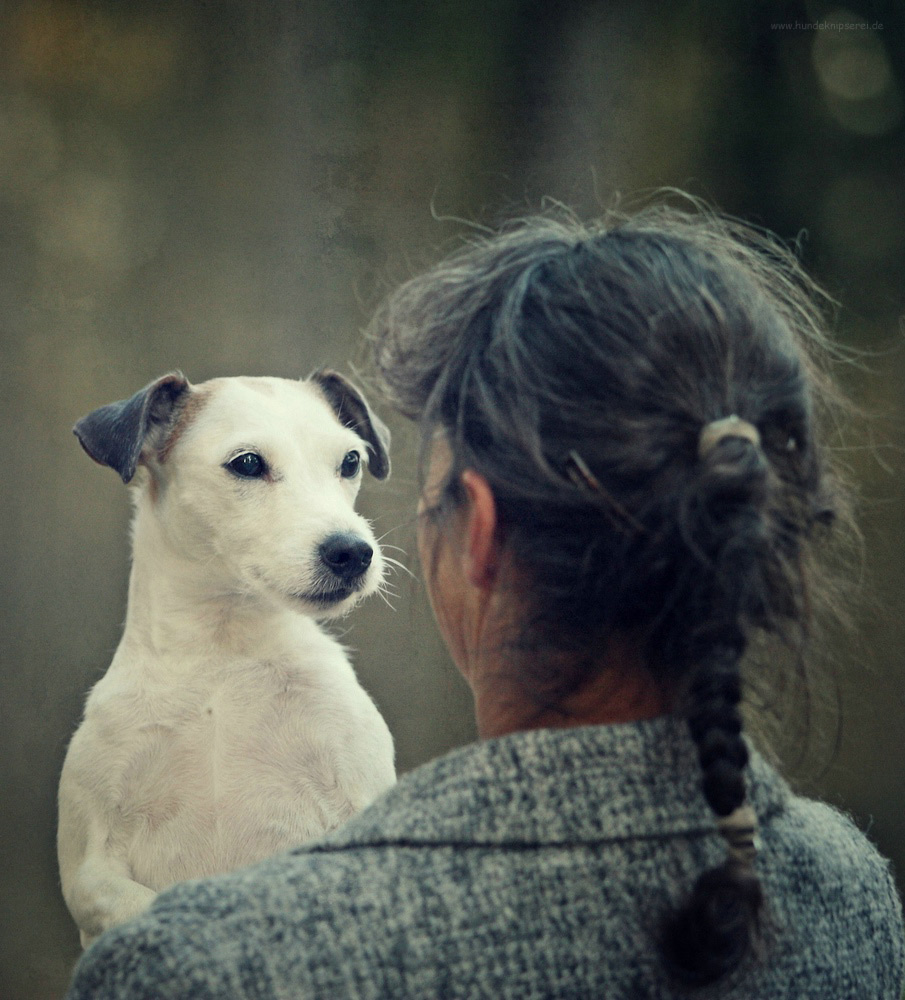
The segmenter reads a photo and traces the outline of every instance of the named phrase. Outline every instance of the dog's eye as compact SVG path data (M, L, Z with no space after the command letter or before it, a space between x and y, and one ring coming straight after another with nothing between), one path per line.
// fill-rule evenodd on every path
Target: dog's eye
M248 452L240 455L234 459L227 463L227 468L236 475L245 478L260 478L267 472L267 468L266 464L261 456L252 452Z
M346 454L340 467L340 475L344 478L350 479L356 476L360 467L360 454L355 451L351 451Z

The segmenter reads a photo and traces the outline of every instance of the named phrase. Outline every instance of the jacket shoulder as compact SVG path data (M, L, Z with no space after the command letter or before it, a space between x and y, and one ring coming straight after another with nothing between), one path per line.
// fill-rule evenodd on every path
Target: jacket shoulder
M833 995L872 996L900 1000L905 982L905 936L901 903L889 863L847 815L824 803L792 795L783 810L764 825L758 863L780 951L790 949L789 961L794 965L813 959L835 978ZM802 968L805 982L810 973Z

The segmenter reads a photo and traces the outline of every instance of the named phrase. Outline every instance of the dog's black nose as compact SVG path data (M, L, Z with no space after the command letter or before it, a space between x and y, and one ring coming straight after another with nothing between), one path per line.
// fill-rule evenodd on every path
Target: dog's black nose
M337 533L330 536L321 544L319 552L322 561L335 575L345 581L351 581L362 575L370 565L373 554L372 546L356 535L348 533Z

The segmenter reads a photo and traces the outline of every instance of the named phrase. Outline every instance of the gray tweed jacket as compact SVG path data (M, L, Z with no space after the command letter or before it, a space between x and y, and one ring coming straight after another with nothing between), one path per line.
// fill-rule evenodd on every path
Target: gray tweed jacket
M71 988L70 1000L117 998L451 998L679 998L687 995L666 978L654 943L663 912L686 896L698 872L724 858L724 847L700 792L695 752L680 721L665 718L639 724L525 732L464 748L407 775L391 792L332 836L238 873L180 885L161 895L147 915L103 935L83 957ZM825 805L793 796L781 778L756 754L749 772L750 797L759 816L762 845L757 864L769 906L765 953L717 989L689 994L698 997L899 1000L904 982L902 910L886 863L847 818Z

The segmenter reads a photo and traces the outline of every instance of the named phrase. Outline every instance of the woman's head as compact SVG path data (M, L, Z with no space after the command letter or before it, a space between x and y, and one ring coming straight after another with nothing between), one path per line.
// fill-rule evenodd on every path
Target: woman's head
M768 238L703 213L687 214L660 207L610 226L584 226L572 220L530 219L474 243L388 297L372 324L377 372L393 405L420 425L423 467L436 455L425 515L441 532L468 498L462 474L471 469L486 481L494 498L500 543L514 569L518 632L500 636L512 651L537 702L547 706L590 681L599 649L616 636L631 636L652 675L680 698L701 758L704 794L718 817L726 818L744 804L747 749L741 737L739 663L752 634L760 632L795 640L807 632L809 607L807 552L816 528L833 520L836 491L819 435L817 415L831 389L822 371L822 321L809 284L791 255ZM688 910L666 932L663 945L675 967L691 981L709 982L731 968L745 952L760 904L759 889L745 866L732 861L700 881ZM714 926L714 898L725 909L725 886L740 915L732 942ZM437 474L436 441L441 438L444 457Z
M436 520L451 514L463 498L462 471L474 468L492 486L505 545L525 578L530 640L535 647L590 648L614 630L630 630L644 642L652 665L666 677L682 677L710 641L747 625L784 631L802 620L806 595L801 556L814 524L832 518L833 490L813 419L826 383L814 362L821 324L796 265L778 246L706 216L689 216L660 208L607 229L545 219L530 220L467 248L388 298L374 321L377 368L393 404L420 424L425 457L439 434L450 456L429 506ZM760 447L729 435L702 460L698 441L706 424L735 414L759 429ZM581 678L549 678L552 693Z

